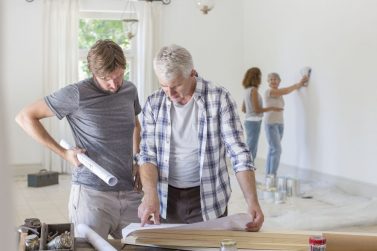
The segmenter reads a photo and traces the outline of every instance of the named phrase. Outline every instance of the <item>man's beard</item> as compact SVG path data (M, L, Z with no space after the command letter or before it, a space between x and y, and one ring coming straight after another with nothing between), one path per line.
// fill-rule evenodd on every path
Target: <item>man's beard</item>
M96 86L104 93L109 94L116 94L120 89L123 84L123 80L122 82L117 89L113 91L104 89L98 82L95 76L93 76L94 81Z

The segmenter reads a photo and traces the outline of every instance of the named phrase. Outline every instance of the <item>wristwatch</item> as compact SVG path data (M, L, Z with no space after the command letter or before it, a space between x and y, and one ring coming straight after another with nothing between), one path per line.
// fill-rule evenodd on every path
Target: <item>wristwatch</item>
M140 156L140 155L141 154L137 153L133 155L133 160L135 164L138 164Z

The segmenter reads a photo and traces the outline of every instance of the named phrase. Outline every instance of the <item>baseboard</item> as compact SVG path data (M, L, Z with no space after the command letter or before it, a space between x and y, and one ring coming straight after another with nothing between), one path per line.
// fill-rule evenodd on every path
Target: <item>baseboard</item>
M26 164L12 164L10 165L12 172L13 176L23 176L32 173L36 173L40 171L42 169L49 169L44 167L43 167L42 163L30 163ZM66 171L62 172L61 168L60 167L48 171L55 171L60 173L71 174L70 169Z
M326 182L337 187L350 194L359 196L372 197L376 197L377 185L358 181L347 178L342 177L328 174L312 170L304 169L289 165L281 163L279 169L279 174L282 174L284 176L296 178L303 181L313 181L317 180L321 182ZM264 172L264 168L265 160L257 158L255 162L259 172Z

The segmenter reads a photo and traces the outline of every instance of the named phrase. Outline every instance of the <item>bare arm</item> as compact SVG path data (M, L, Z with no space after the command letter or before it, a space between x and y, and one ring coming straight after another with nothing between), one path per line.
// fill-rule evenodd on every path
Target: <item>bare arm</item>
M143 226L147 223L148 225L153 223L149 218L152 213L154 219L154 224L160 224L160 214L159 201L157 189L157 184L158 176L157 167L150 163L144 163L140 168L140 175L143 186L144 195L143 200L138 209L138 216L141 220L141 226Z
M135 125L133 135L133 155L135 156L139 154L140 150L140 146L141 136L140 137L141 128L139 120L137 116L135 116ZM133 166L133 172L132 170L133 176L133 187L135 191L139 191L139 193L142 189L142 184L140 178L139 166L138 163L135 162Z
M246 113L245 101L243 101L242 104L241 111L244 113Z
M251 222L247 223L246 228L247 231L259 231L264 221L264 216L259 204L256 189L255 175L254 171L241 171L236 173L236 177L244 195L246 202L248 206L248 211L252 218Z
M80 164L76 157L77 153L85 152L82 149L66 150L59 145L51 136L44 127L40 121L42 119L54 116L53 112L52 112L43 99L41 99L30 105L22 109L17 115L15 119L24 131L39 143L48 148L57 154L61 157L67 160L76 166L79 166Z
M274 107L266 107L264 108L259 105L258 98L258 91L256 89L252 89L251 94L251 100L256 113L262 113L272 111L280 111L284 110L282 108Z
M303 76L301 80L299 82L288 87L276 89L271 89L270 95L274 97L276 97L288 94L294 91L295 90L299 89L304 86L306 85L304 84L308 81L308 77L307 76Z
M135 116L135 126L133 134L133 153L134 155L138 153L139 153L140 149L140 144L141 138L140 134L141 130L141 126L139 120L137 116Z

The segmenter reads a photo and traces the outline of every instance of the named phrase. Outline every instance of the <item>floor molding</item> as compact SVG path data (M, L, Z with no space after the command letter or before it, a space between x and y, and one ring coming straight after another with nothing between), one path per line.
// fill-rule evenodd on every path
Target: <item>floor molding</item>
M285 176L296 178L303 181L311 180L309 181L317 180L326 182L337 187L350 194L355 195L369 197L376 197L377 185L359 181L354 180L347 178L342 177L328 174L312 170L304 169L289 165L281 164L279 168L279 173L281 173ZM260 169L264 169L265 159L256 159L256 166Z

